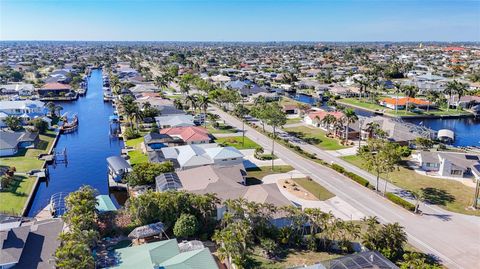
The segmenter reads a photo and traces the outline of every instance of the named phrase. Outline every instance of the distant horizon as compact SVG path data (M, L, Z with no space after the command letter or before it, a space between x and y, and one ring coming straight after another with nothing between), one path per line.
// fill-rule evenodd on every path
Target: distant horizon
M420 1L402 0L383 1L379 0L213 0L95 0L0 0L0 40L9 41L125 41L230 42L271 42L277 41L326 42L426 42L430 41L445 42L480 42L480 0L424 0Z
M447 44L468 43L480 44L480 41L470 40L449 41L431 40L409 40L401 41L379 40L373 40L357 41L353 40L349 41L341 40L334 41L336 40L264 40L266 41L258 40L85 40L79 39L75 40L47 39L33 39L15 40L0 40L0 44L2 42L126 42L155 43L153 42L162 43L230 43L443 43Z

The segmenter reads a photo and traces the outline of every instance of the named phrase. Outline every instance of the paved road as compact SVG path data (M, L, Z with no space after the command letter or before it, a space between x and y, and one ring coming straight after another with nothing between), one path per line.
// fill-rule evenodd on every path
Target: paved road
M361 212L366 215L376 216L383 222L398 222L404 226L411 244L424 252L437 256L449 268L477 268L480 263L480 218L453 213L434 206L429 206L424 208L425 215L421 216L413 214L370 191L342 175L328 168L306 159L281 145L275 144L275 154L287 163L291 164L294 168L306 174L323 186ZM336 162L366 178L372 178L370 174L335 157L317 148L307 144L302 144L302 147L307 147L316 153L318 157L328 161ZM246 135L267 150L271 149L271 139L246 125ZM241 129L241 121L215 107L213 111L229 124Z

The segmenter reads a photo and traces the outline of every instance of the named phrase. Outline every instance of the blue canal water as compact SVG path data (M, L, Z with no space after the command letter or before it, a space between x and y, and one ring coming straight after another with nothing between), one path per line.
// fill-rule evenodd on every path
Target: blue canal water
M455 131L455 140L453 144L455 146L480 146L480 118L452 118L450 119L404 119L404 121L424 126L437 131L441 129L449 129ZM298 101L315 106L319 99L306 95L298 94L290 97ZM374 116L374 113L364 110L358 109L354 109L357 115L367 117ZM325 106L326 102L324 102L324 106L322 108L327 109L329 108Z
M37 191L29 212L29 216L35 215L47 205L51 196L58 192L71 192L76 190L83 185L89 185L96 189L102 194L108 194L107 167L106 158L113 155L119 155L124 142L115 138L111 138L109 134L109 116L113 114L112 104L103 102L102 73L101 69L94 69L88 79L88 88L87 95L73 102L61 102L57 103L63 107L62 113L68 112L69 115L77 114L79 119L79 127L76 132L68 134L62 134L55 149L59 151L66 147L68 162L67 167L63 164L51 165L49 167L50 178L48 182L42 182Z

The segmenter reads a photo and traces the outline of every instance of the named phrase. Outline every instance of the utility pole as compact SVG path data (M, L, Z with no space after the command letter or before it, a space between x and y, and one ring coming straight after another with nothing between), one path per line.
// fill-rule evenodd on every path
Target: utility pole
M473 204L473 208L476 209L477 209L478 205L479 194L480 190L480 177L476 177L476 183L475 194Z

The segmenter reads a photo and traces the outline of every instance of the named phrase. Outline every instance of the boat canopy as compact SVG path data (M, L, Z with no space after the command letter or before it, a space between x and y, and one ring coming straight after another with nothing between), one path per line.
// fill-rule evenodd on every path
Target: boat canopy
M112 156L107 158L107 162L110 168L116 172L117 173L124 171L128 171L132 169L131 165L123 158L119 156Z

